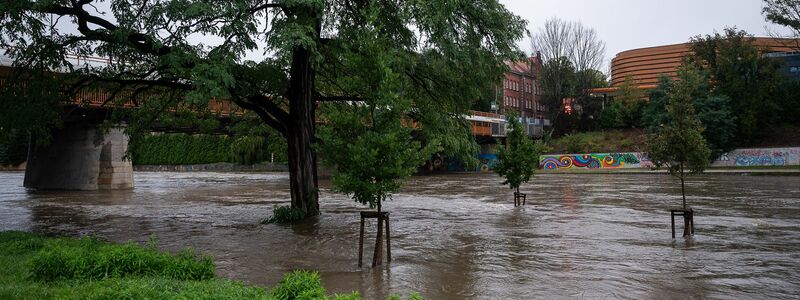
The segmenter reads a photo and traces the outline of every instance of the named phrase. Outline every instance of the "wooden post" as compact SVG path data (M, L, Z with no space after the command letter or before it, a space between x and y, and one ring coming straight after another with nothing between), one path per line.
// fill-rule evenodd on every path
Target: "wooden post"
M527 195L523 193L514 192L514 199L515 207L520 206L524 206L526 203L526 197Z
M360 221L360 227L359 248L359 257L358 266L361 267L362 265L363 249L364 229L364 216L362 213Z
M375 250L373 254L373 261L372 266L374 267L381 264L383 260L383 237L384 227L383 222L386 222L385 228L386 236L387 261L391 263L391 245L390 236L389 213L385 212L361 211L361 218L359 242L359 267L361 267L363 263L363 250L364 228L364 219L377 219L378 223L377 230L378 228L375 244Z
M671 217L671 222L672 238L675 238L675 216L682 216L684 220L684 231L683 236L689 236L694 234L694 230L693 211L690 207L685 209L670 209Z
M373 254L373 258L372 267L374 267L381 264L382 262L383 248L382 250L383 240L383 219L379 214L378 218L377 235L375 245L375 249Z
M675 215L675 211L673 210L671 210L671 221L672 237L674 240L675 236L675 221L674 219ZM363 233L363 218L362 220L362 235Z
M390 234L389 217L390 216L386 215L386 221L385 219L386 225L386 234L387 258L387 262L391 262L391 243Z

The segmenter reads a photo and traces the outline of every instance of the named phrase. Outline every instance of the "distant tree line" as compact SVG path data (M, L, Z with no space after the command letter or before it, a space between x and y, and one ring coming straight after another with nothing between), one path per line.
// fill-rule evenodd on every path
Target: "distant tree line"
M607 105L598 122L599 128L645 128L652 132L664 123L666 116L667 95L675 87L675 81L686 81L686 76L702 78L691 92L692 102L697 116L703 127L702 133L714 155L757 141L780 124L800 124L800 82L783 76L779 73L780 61L764 56L768 49L753 45L753 37L744 31L729 27L722 33L694 37L691 41L692 54L686 57L676 80L665 75L661 77L657 87L644 93L631 78L627 78L612 102Z

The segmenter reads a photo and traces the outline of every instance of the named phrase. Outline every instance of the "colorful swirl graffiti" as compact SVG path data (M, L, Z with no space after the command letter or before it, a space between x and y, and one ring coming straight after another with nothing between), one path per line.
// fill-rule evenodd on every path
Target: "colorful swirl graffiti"
M540 159L540 167L545 170L576 169L599 169L638 168L652 167L652 163L640 153L600 153L596 154L592 154L549 155L542 156Z

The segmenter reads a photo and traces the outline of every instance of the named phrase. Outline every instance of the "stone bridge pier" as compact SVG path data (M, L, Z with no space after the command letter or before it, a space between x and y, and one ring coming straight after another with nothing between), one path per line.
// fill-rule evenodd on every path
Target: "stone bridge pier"
M129 139L124 132L124 126L113 127L105 132L99 128L98 122L77 121L79 122L65 122L62 128L53 130L51 141L47 146L36 147L34 141L30 143L24 181L24 187L37 189L84 190L133 189L133 173L132 162L125 158Z

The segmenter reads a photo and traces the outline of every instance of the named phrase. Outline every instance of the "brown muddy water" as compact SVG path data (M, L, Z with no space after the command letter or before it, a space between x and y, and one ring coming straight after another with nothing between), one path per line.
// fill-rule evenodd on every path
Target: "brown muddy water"
M163 249L174 251L189 246L215 256L219 275L269 287L277 283L285 272L295 269L320 270L327 290L334 292L360 291L368 300L416 291L428 299L522 299L559 297L620 298L792 298L800 294L800 177L732 176L721 175L695 177L688 182L689 203L695 208L697 235L690 239L671 239L668 208L679 203L677 182L665 175L539 175L521 189L529 193L528 206L515 209L510 190L500 185L500 178L487 174L464 174L416 177L384 207L392 213L392 263L382 268L357 267L358 210L365 209L344 196L332 194L326 181L321 192L321 216L309 222L290 226L258 224L261 219L269 216L274 205L288 204L288 176L284 174L208 173L135 173L136 188L130 191L106 192L50 192L26 190L22 186L23 173L0 173L0 230L22 230L65 236L95 235L113 241L145 241L154 233ZM372 244L367 242L365 261L370 261ZM367 230L374 237L374 225Z

